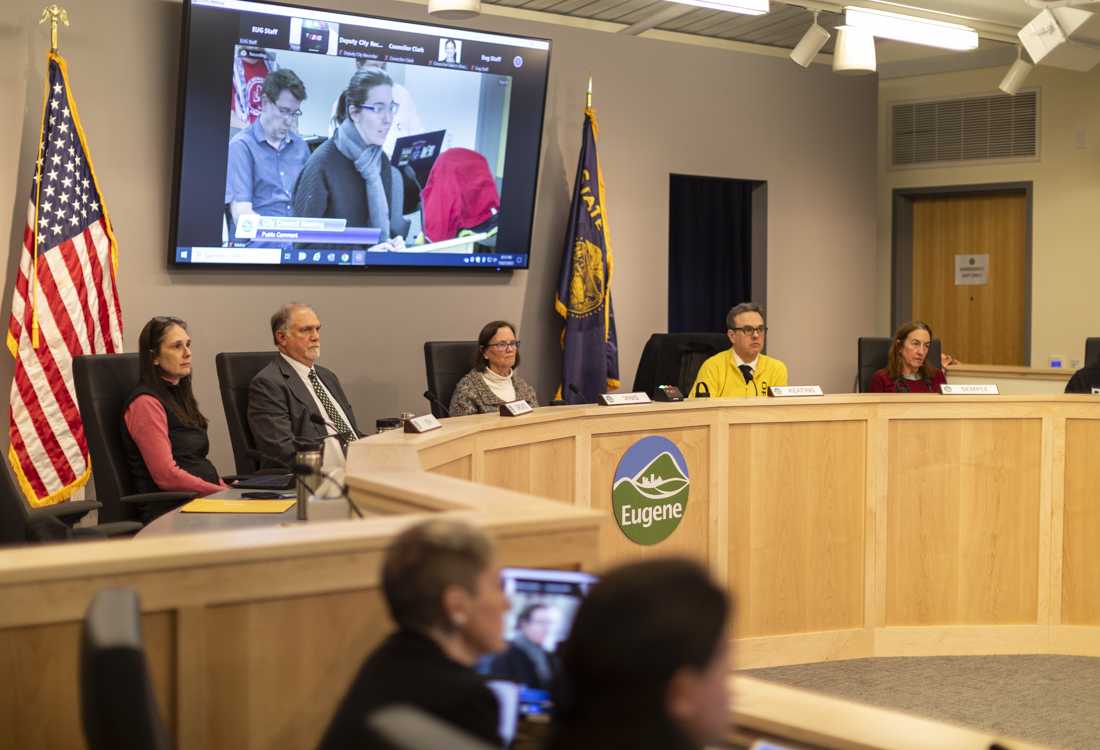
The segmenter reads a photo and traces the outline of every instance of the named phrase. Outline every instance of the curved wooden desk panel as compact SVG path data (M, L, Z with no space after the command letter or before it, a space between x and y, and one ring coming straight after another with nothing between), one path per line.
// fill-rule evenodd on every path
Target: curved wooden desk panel
M428 471L542 496L606 513L609 520L599 533L602 563L671 552L699 557L737 594L737 657L741 666L764 666L862 656L1049 652L1100 656L1100 502L1093 501L1100 483L1100 440L1100 399L1084 396L949 397L852 395L790 400L716 400L630 407L559 407L512 419L488 415L445 420L443 428L420 436L391 433L370 437L352 447L349 472L373 450L413 446ZM641 437L658 434L671 439L684 454L692 481L683 523L665 542L647 547L629 541L610 518L612 475L624 451Z

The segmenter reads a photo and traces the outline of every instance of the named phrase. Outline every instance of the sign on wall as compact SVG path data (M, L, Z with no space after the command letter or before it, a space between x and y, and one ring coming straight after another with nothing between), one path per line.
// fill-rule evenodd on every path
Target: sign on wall
M955 257L955 285L988 285L989 254L957 255Z
M614 473L612 493L612 507L616 522L625 536L637 544L652 545L663 541L678 527L686 511L690 485L687 463L678 447L672 441L660 436L648 436L633 444L622 456Z

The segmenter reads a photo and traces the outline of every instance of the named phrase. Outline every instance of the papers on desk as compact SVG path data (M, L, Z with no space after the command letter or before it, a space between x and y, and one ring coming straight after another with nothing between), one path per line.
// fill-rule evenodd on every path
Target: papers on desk
M185 513L237 513L260 514L275 514L282 513L295 505L295 500L220 499L215 498L198 498L181 507L180 512Z

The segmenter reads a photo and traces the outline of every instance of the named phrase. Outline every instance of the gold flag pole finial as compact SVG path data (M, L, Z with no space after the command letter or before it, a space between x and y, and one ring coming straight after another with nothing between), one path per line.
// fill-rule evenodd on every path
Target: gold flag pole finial
M592 108L592 79L593 78L589 77L587 89L586 100L586 108Z
M49 22L51 27L51 53L57 53L59 45L59 22L69 27L69 22L67 10L55 4L51 4L43 10L42 16L40 20L40 24Z

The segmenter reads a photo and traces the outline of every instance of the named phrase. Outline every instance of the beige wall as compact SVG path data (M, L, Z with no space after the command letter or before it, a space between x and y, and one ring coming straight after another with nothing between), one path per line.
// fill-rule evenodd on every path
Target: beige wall
M1051 353L1082 360L1086 336L1100 334L1100 324L1095 313L1097 280L1100 276L1100 253L1096 252L1100 230L1100 181L1097 176L1100 157L1100 68L1085 74L1039 66L1027 81L1027 87L1039 89L1040 113L1040 159L1013 163L942 168L890 169L890 105L897 102L995 93L1006 68L997 68L884 81L879 89L878 304L877 327L880 335L890 335L892 191L898 188L1032 181L1033 187L1031 366L1046 366ZM1078 137L1084 137L1084 148L1078 147Z
M787 360L794 380L841 391L850 387L855 336L874 331L875 81L836 77L824 67L805 72L787 60L500 18L482 18L470 26L553 38L553 50L530 271L501 274L376 272L366 274L169 272L165 263L172 175L181 5L169 0L69 0L72 27L62 31L62 50L70 61L73 86L120 244L120 274L127 347L133 348L139 329L152 314L175 313L190 320L196 349L196 390L211 421L212 459L226 473L233 467L212 366L215 352L268 347L267 318L278 302L292 298L313 302L325 324L323 363L339 372L362 425L404 409L425 412L422 341L473 337L485 321L498 316L518 320L524 342L524 371L547 399L556 385L558 323L552 318L552 298L577 154L585 81L592 74L602 134L601 150L616 257L615 298L624 382L630 386L645 338L667 326L667 185L670 172L768 180L770 352ZM46 31L37 26L42 1L14 0L0 19L0 85L9 108L0 124L0 236L9 237L12 252L4 272L2 310L7 316L41 103ZM378 0L368 7L348 0L325 0L332 7L421 20L427 15L421 6ZM10 384L10 360L0 360L0 383Z

